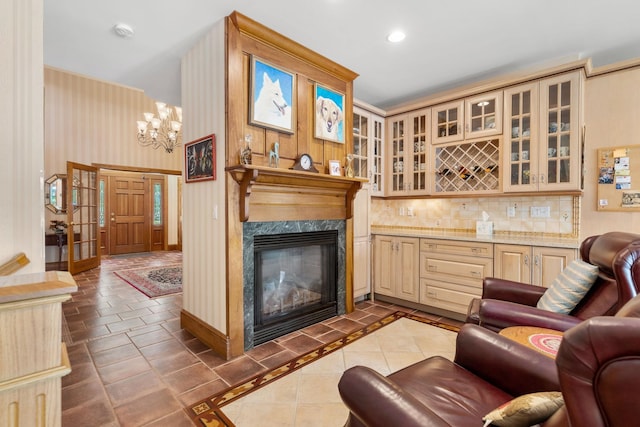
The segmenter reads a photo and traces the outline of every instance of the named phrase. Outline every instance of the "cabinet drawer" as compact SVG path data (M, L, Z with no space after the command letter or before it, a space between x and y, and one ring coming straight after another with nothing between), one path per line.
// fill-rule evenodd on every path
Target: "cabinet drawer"
M459 255L468 255L476 257L482 257L493 258L493 243L487 243L463 241L457 241L433 239L421 239L420 244L420 250L428 252L441 253Z
M450 255L437 255L426 253L421 253L420 258L420 278L442 277L440 276L456 277L456 280L465 279L472 279L473 282L480 281L485 277L493 275L493 259L479 258L458 257Z
M438 281L432 281L425 279L421 279L420 286L420 303L430 306L448 310L458 313L466 314L469 304L473 299L481 296L481 288L475 288L463 286L455 284Z

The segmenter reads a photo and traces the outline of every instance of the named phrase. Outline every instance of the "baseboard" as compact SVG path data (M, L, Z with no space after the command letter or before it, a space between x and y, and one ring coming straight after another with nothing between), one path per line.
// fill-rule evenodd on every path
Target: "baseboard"
M226 360L230 360L231 356L230 351L230 339L224 334L182 308L180 317L181 327L196 337L215 352Z
M168 251L173 251L180 250L179 246L176 244L169 244L167 248Z

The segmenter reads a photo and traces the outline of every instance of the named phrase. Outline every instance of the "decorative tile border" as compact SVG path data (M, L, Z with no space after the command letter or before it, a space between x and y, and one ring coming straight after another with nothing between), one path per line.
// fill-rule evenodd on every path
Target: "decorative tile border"
M185 409L192 421L199 426L234 427L233 423L221 411L221 407L269 384L276 380L344 347L349 344L378 330L383 327L401 318L406 318L454 332L459 332L459 327L400 311L397 311L359 330L355 331L296 358L266 373L258 374L241 384L233 386L222 392L191 405Z

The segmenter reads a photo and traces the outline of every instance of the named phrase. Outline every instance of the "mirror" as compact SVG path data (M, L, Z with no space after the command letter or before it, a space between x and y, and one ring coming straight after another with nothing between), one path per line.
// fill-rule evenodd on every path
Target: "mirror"
M66 175L54 174L45 181L45 206L51 211L57 214L61 214L66 213L66 201L64 193L66 186Z

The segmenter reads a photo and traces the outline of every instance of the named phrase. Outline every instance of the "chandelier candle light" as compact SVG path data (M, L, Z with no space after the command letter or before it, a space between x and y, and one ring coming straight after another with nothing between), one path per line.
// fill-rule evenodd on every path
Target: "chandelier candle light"
M144 115L145 121L137 121L138 132L137 137L140 144L144 146L151 146L155 149L163 146L167 153L172 153L175 148L180 146L180 137L179 133L182 125L182 110L179 106L172 109L162 102L155 102L159 113L157 118L153 113L145 112Z

